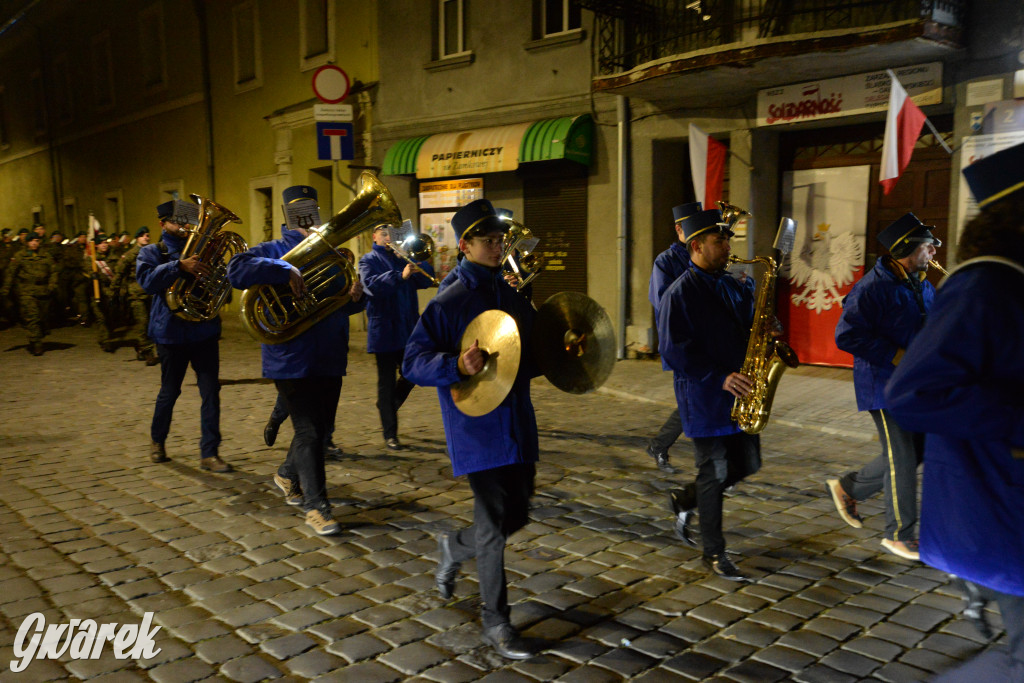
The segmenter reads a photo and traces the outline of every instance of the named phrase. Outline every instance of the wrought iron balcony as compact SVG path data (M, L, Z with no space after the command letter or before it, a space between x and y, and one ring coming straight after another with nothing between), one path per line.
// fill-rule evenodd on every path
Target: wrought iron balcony
M824 0L579 0L580 5L596 13L597 71L602 75L621 73L650 62L710 49L777 43L779 38L848 32L891 25L914 24L922 27L920 34L953 45L958 44L968 0L844 0L828 2Z

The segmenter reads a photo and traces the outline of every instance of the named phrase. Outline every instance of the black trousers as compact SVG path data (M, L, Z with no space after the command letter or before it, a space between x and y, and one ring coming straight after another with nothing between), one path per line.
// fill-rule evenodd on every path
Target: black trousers
M761 464L759 435L739 434L713 437L696 437L692 439L695 447L697 503L704 555L709 557L721 555L726 550L722 526L723 497L725 489L759 470Z
M378 377L377 388L377 407L379 412L383 434L385 440L397 437L398 433L398 420L397 413L415 385L400 374L400 370L404 355L403 351L375 353Z
M477 574L482 602L481 615L483 628L488 628L510 621L504 560L504 550L507 537L527 524L529 502L534 490L535 467L533 463L509 465L469 474L468 479L474 494L474 520L472 525L452 534L451 547L455 562L464 562L475 557L477 561Z
M678 408L675 408L670 414L660 429L657 435L651 439L648 445L649 452L656 454L662 454L667 452L669 448L673 445L682 433L682 423Z
M848 495L860 502L883 490L885 499L885 534L888 539L906 541L915 539L914 531L917 521L917 469L923 459L924 435L905 430L898 425L886 409L869 411L876 424L882 446L881 454L857 471L850 472L841 478L841 486Z
M305 511L330 508L326 490L326 480L324 447L335 418L343 377L315 377L275 380L279 395L284 401L292 422L294 434L285 462L278 469L279 476L292 481L298 481L304 496L303 507Z
M219 343L216 337L201 342L185 344L157 344L161 370L161 387L157 397L151 427L151 437L154 442L164 443L169 433L175 402L180 395L183 380L190 363L195 373L201 400L200 418L201 422L201 439L200 444L201 458L217 456L221 435L219 429L220 406L219 393Z
M980 593L985 599L997 602L1006 634L1006 649L993 648L957 667L943 672L931 680L935 683L987 683L992 680L1001 683L1024 683L1024 596L1002 593L979 585Z
M279 392L270 416L268 420L276 425L280 426L289 416L288 408L284 399ZM335 430L334 418L332 418L327 434L325 443L325 447L333 445L333 434Z

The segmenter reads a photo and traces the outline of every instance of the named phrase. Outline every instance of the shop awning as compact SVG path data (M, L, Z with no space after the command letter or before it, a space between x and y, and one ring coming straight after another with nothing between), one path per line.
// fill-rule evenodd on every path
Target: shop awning
M565 159L589 166L593 144L593 122L589 113L580 116L549 119L526 123L403 139L394 144L386 153L382 171L384 175L413 174L421 178L436 178L516 170L520 164L536 161Z

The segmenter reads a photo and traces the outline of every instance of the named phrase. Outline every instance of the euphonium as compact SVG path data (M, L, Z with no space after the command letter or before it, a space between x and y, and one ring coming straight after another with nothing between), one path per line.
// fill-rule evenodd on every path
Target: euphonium
M350 298L348 292L358 277L351 260L344 255L341 245L362 232L384 224L395 226L402 224L401 214L386 186L372 173L364 171L360 176L360 190L356 197L327 223L313 230L305 239L281 258L297 268L303 276L307 293L296 300L288 283L279 285L260 285L246 289L241 296L243 323L254 337L263 343L272 344L285 342L295 338L348 302Z
M731 413L732 420L736 421L741 430L749 434L759 433L767 425L776 389L783 373L787 367L794 368L800 364L796 354L789 345L775 338L775 286L780 264L770 257L758 257L748 260L730 255L729 263L760 264L766 266L766 272L758 287L751 330L745 357L740 372L750 378L753 389L745 396L736 398ZM782 249L785 255L791 248L792 236L788 245ZM783 219L783 227L787 221L792 225L791 230L795 230L795 224L789 219Z
M730 230L734 230L736 225L742 218L751 216L750 212L735 205L730 204L723 201L718 201L717 204L722 214L723 221L729 225Z
M515 289L520 290L532 281L543 270L545 263L543 256L534 251L540 239L533 237L532 231L521 223L509 217L502 217L502 220L509 224L509 229L504 236L501 263L509 268L517 277L519 281ZM518 261L514 255L519 252Z
M180 255L181 260L196 256L212 269L209 275L195 278L183 276L174 281L165 294L166 303L170 311L180 318L194 322L209 320L215 317L226 300L231 290L226 274L228 261L236 253L244 251L248 248L244 239L236 232L221 230L228 222L241 223L240 219L228 209L207 198L192 193L191 197L199 206L199 225L188 229L189 235Z

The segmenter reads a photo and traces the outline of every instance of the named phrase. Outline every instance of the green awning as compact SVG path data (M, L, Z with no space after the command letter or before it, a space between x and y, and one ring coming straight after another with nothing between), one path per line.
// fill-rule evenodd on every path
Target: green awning
M382 170L384 175L414 174L422 179L514 170L522 163L547 160L564 159L589 166L593 144L593 121L589 113L580 116L549 119L533 122L412 138L400 140L387 151Z

